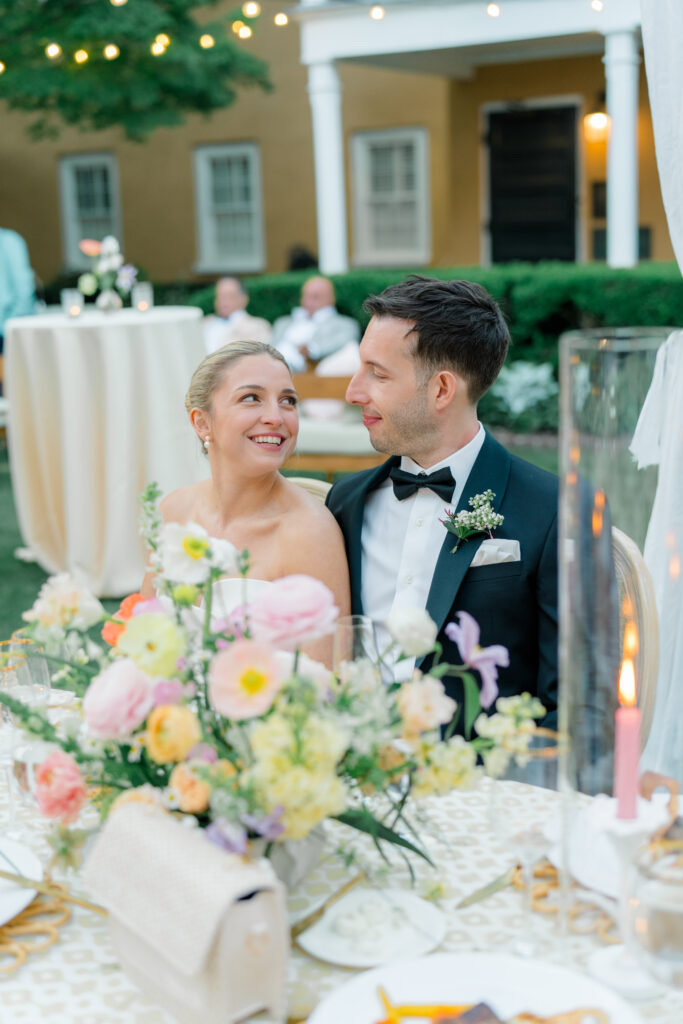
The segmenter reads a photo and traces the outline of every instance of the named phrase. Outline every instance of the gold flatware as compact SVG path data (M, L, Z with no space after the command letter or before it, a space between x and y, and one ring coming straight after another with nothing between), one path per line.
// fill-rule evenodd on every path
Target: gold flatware
M352 889L360 882L365 879L365 873L361 872L344 885L336 892L331 895L321 906L297 922L291 927L290 934L293 941L322 917L326 910Z
M105 916L109 912L104 908L91 902L70 895L64 887L56 883L35 880L17 873L11 873L0 870L0 878L12 882L21 887L32 889L38 892L61 899Z
M484 886L474 891L459 902L456 906L456 910L470 906L487 898L510 885L514 882L518 869L518 865L512 865L507 871Z

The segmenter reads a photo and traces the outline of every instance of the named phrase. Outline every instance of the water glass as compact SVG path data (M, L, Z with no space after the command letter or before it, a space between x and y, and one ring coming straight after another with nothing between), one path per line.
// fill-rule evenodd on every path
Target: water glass
M25 658L31 689L27 703L43 706L48 704L51 690L51 679L49 667L44 648L41 644L28 635L24 630L20 629L14 632L9 643L9 649Z
M21 832L16 825L13 777L13 765L17 738L19 731L9 710L2 704L0 710L0 764L5 776L7 799L7 814L3 834L11 838L21 838ZM9 642L5 641L0 646L0 692L21 700L23 691L30 685L25 657L9 650Z
M631 950L652 977L671 988L683 991L683 840L664 840L650 843L637 854L630 868L627 923Z
M526 751L517 752L511 747L509 751L510 760L504 777L494 780L491 789L490 819L492 828L503 845L514 854L521 867L523 884L523 922L521 934L515 938L514 950L521 956L535 956L539 953L540 941L534 934L535 920L532 909L533 866L552 848L555 819L559 818L560 805L559 794L553 799L544 799L538 789L558 791L558 734L550 729L538 728L531 736ZM520 785L510 786L511 782L523 784L524 790Z
M379 684L381 680L379 665L379 658L373 621L369 617L362 615L341 616L337 622L334 636L333 663L334 671L342 683L348 680L351 672L365 671L371 679Z

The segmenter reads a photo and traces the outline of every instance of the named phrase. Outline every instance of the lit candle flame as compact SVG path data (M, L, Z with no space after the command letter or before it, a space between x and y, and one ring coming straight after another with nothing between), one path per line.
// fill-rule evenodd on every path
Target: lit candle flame
M636 689L634 665L631 658L625 657L622 663L619 679L618 691L620 704L623 706L633 707L636 703Z
M637 628L635 622L631 621L627 621L624 629L623 652L625 657L634 658L638 652L639 646L639 637Z

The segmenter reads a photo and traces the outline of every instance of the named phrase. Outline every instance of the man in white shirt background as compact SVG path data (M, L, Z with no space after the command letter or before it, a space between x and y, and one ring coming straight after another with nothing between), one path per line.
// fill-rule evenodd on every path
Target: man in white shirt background
M301 305L295 308L289 316L281 317L275 321L271 342L284 356L293 374L307 369L307 360L317 362L348 345L357 346L360 333L358 323L353 318L341 315L335 307L335 295L332 283L326 278L317 276L309 278L304 284L301 293Z
M232 341L251 340L267 343L270 341L272 328L268 320L251 316L245 311L249 300L247 291L243 283L234 277L223 277L216 282L215 315L210 315L204 318L204 335L207 355Z
M509 333L500 309L484 289L470 282L438 280L414 276L367 300L365 307L372 317L360 346L361 365L347 389L347 402L360 406L373 448L392 456L380 467L349 476L332 486L327 502L344 532L350 569L353 612L368 614L376 624L380 652L389 640L383 626L391 610L409 606L426 608L438 626L444 660L461 665L463 658L444 628L464 610L475 618L481 629L480 646L503 645L509 649L509 667L500 668L499 686L502 696L527 691L539 697L549 713L545 724L555 723L557 696L557 550L558 478L508 453L477 421L477 402L497 377L508 351ZM493 490L492 507L505 518L491 538L479 533L460 543L443 527L444 510L468 509L470 497ZM414 664L407 660L393 667L393 678L407 678ZM461 683L445 678L447 693L462 703Z

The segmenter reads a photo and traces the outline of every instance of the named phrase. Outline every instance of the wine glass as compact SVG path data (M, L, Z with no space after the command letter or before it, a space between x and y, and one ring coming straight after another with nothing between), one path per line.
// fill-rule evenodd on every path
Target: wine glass
M13 768L18 729L8 708L3 704L0 708L0 767L4 770L7 796L7 814L4 834L11 838L20 838L21 832L16 822ZM8 641L3 641L0 645L0 691L21 700L23 691L30 688L30 679L25 657L8 649Z
M381 680L379 665L379 658L373 621L369 617L362 615L341 616L337 621L334 638L333 657L334 672L342 683L348 680L352 672L366 674L369 681L380 684Z
M9 645L10 650L25 657L32 687L32 691L29 702L44 705L49 703L51 684L51 678L44 648L41 644L28 635L23 629L18 629L12 635Z
M514 948L519 955L533 957L539 952L540 941L534 934L536 920L532 911L532 891L534 865L552 846L550 819L559 813L559 797L550 803L538 789L558 791L558 734L550 729L538 728L529 737L528 748L518 750L511 744L508 749L510 759L504 776L493 781L491 789L490 819L492 828L505 847L513 853L521 867L523 887L523 918L522 933L515 938Z
M628 910L626 920L631 952L636 954L650 975L671 988L683 991L683 839L662 839L651 843L637 853L630 867Z

